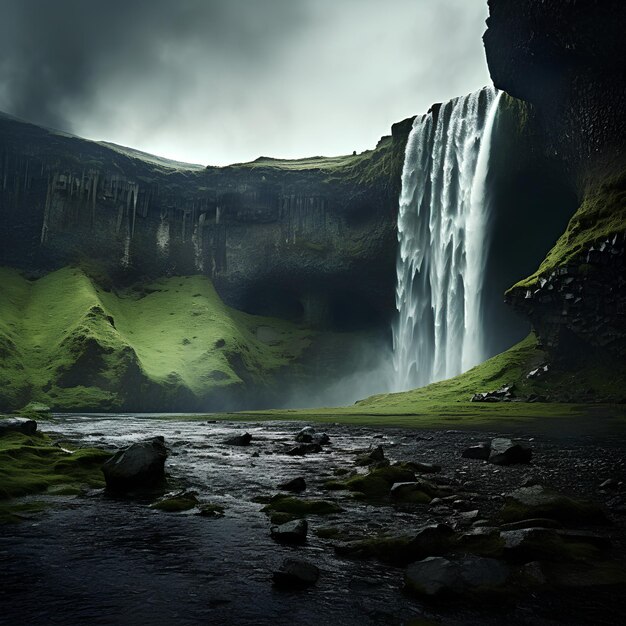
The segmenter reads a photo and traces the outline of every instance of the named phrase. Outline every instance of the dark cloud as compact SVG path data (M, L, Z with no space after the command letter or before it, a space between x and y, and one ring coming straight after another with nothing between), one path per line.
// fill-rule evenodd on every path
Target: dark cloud
M221 164L254 158L261 154L292 157L316 153L334 154L370 147L392 122L426 109L430 103L477 89L488 81L480 40L487 4L476 0L179 0L0 0L0 109L36 122L94 138L109 140L180 159Z

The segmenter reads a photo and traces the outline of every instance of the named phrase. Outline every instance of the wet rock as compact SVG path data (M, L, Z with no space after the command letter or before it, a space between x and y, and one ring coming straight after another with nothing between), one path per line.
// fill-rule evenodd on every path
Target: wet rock
M415 472L420 473L439 473L442 469L440 465L429 463L415 462L411 462L406 464L412 468Z
M304 443L290 449L285 453L291 456L303 456L307 454L320 453L323 451L321 445L317 443Z
M505 522L512 522L535 518L549 518L570 526L582 525L591 523L604 524L608 522L605 514L599 506L589 501L576 499L560 494L541 485L534 485L527 487L523 487L514 491L507 496L502 512L502 517Z
M248 446L252 440L253 436L247 432L245 434L239 435L226 439L223 443L227 445L238 446Z
M164 466L167 454L163 436L159 436L146 441L133 444L124 450L119 451L102 465L102 469L108 490L122 492L153 487L164 481Z
M390 536L386 535L357 540L335 543L335 552L340 556L362 559L374 558L382 562L397 566L402 566L416 560L422 559L428 556L444 554L452 544L455 532L448 526L443 524L424 527L413 536L407 535Z
M462 453L462 457L464 458L480 460L488 460L491 452L490 445L487 443L481 443L481 444L469 447L465 449Z
M183 491L178 493L168 494L150 506L152 508L168 512L180 512L189 510L196 507L199 502L196 493L191 491Z
M384 451L382 445L376 446L376 448L358 456L355 461L356 466L364 466L383 463L387 462L385 458Z
M37 430L37 424L36 420L16 418L11 418L7 419L0 419L0 437L4 436L9 433L17 432L26 435L34 435Z
M529 448L505 438L494 438L491 443L490 452L488 459L489 462L498 465L526 464L530 462L533 451Z
M511 401L515 396L513 392L513 385L506 385L497 390L474 394L471 399L472 402L494 402Z
M315 443L321 445L325 445L330 443L330 439L327 433L317 433L313 427L308 426L304 428L297 434L295 438L296 442L303 443Z
M393 466L373 468L367 475L358 475L348 479L344 484L346 488L355 494L355 497L377 500L388 496L394 483L415 482L416 478L414 472L407 467L402 465L395 465Z
M306 483L304 477L299 477L286 481L278 485L278 488L281 490L295 492L303 492L306 488Z
M291 521L277 526L273 526L270 531L272 538L279 542L289 544L300 545L305 543L308 531L308 524L306 520L302 519Z
M401 483L394 483L391 488L390 495L396 501L404 503L425 504L429 504L432 499L422 488L421 482L403 482Z
M280 568L273 573L273 579L276 586L286 588L299 588L311 586L315 584L319 578L320 574L319 568L313 564L307 561L298 559L285 559Z
M430 597L445 595L455 595L467 593L486 592L501 589L509 580L511 576L511 570L507 565L495 559L481 557L469 556L457 561L452 561L442 557L429 557L423 560L410 564L407 568L404 579L406 589L416 595Z
M283 513L288 514L294 517L304 517L311 514L318 515L328 515L344 511L340 506L333 502L322 500L311 500L300 498L292 497L281 494L273 497L269 503L263 509L264 512L271 513Z
M537 560L567 558L568 554L564 543L554 529L538 528L528 528L516 530L504 531L499 534L502 540L502 553L505 558L517 562L525 563Z
M211 503L205 503L200 505L199 504L197 516L198 515L202 517L213 518L217 518L224 517L225 510L223 506L217 504Z

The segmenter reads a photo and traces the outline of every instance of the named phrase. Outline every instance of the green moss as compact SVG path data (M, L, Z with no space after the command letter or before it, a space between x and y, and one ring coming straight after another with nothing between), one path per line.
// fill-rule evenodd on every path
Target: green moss
M339 484L345 488L356 494L356 497L371 500L375 500L382 499L388 496L393 484L400 482L410 482L415 480L415 473L402 464L392 466L377 468L364 475L358 475L350 478L342 482L338 481L334 481L333 488L339 488Z
M143 286L141 291L133 290L117 293L104 291L79 268L65 268L35 281L27 280L14 270L0 269L0 408L16 408L29 399L60 409L84 409L115 410L136 399L137 393L168 399L186 394L200 401L220 389L242 384L242 375L260 386L271 386L274 372L295 360L310 343L310 334L287 322L244 314L225 306L206 277L198 276L168 278ZM270 345L256 338L256 330L261 326L271 327L275 338Z
M535 285L541 276L547 275L559 267L566 265L578 258L596 242L610 238L614 235L626 232L626 166L617 173L588 183L580 206L570 221L565 232L559 239L535 273L514 285L510 291L529 288Z
M40 513L47 507L47 503L39 501L31 501L29 502L0 502L0 524L13 523L17 523L29 519L34 514Z
M195 508L199 502L194 493L184 493L171 496L167 496L150 505L151 508L167 512L183 512Z
M62 485L66 488L87 485L93 487L104 487L104 479L100 468L110 454L98 449L81 449L70 454L51 444L50 438L42 434L28 436L17 433L12 433L0 438L0 499L4 499L46 491L56 485Z
M296 518L305 517L308 515L327 515L342 512L343 510L340 506L335 503L324 500L309 500L287 496L275 496L267 506L262 509L264 512L273 513L285 513Z

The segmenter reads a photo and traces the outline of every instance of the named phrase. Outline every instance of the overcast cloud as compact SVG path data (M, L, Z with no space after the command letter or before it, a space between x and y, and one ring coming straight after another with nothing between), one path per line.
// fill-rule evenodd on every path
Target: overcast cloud
M39 123L94 139L107 140L179 160L220 165L254 159L259 156L294 157L343 154L372 147L394 122L426 110L431 104L473 91L490 82L481 41L487 10L487 0L0 0L0 110Z

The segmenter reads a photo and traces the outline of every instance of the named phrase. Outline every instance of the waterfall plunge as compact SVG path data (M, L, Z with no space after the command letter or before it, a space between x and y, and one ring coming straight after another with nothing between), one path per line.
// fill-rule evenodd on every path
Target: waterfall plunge
M395 385L397 391L418 387L459 374L485 359L481 308L487 239L488 205L485 188L491 139L500 93L490 87L446 103L439 110L415 119L407 144L403 169L398 224L398 249L396 299L398 314L393 330Z

